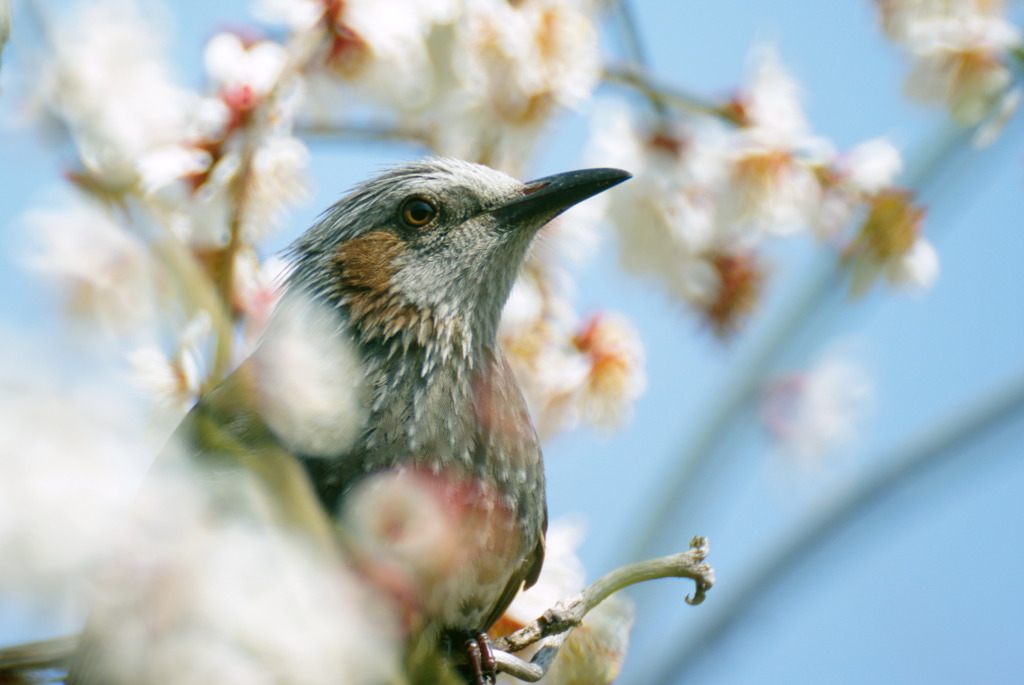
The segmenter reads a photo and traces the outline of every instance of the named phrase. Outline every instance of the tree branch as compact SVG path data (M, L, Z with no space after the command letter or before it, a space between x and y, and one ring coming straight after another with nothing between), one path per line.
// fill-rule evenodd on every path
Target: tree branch
M294 128L294 133L311 143L324 142L350 143L355 142L392 142L425 146L429 148L429 136L427 132L416 128L385 124L346 122L311 122L297 121Z
M66 668L79 643L79 634L0 648L0 683L29 682L17 679L27 673L37 673L49 670L62 670Z
M940 467L954 461L977 458L973 449L978 442L1015 421L1019 423L1024 407L1024 369L1020 369L1010 380L963 404L946 417L936 421L885 455L869 462L881 464L880 468L829 501L829 505L817 516L796 527L792 533L772 545L772 549L750 574L735 587L715 617L688 643L679 634L668 642L679 647L659 662L652 664L639 682L648 683L680 682L680 675L695 665L701 656L707 654L770 593L781 591L779 579L792 575L827 543L833 542L853 524L875 508L897 497L904 488Z
M713 117L730 124L738 124L737 119L727 108L658 81L649 75L642 67L628 64L624 65L607 65L602 76L608 82L629 87L639 92L652 103L661 118L666 118L666 106L671 106L695 113Z
M651 580L670 577L689 578L695 582L696 590L693 596L686 596L685 601L691 605L701 604L714 582L714 570L704 561L709 551L709 541L702 537L694 537L688 551L623 566L605 575L578 594L560 601L532 623L509 635L494 641L499 670L529 682L536 682L545 674L571 631L581 624L587 614L613 594L634 584ZM529 663L509 653L518 652L538 642L542 645Z

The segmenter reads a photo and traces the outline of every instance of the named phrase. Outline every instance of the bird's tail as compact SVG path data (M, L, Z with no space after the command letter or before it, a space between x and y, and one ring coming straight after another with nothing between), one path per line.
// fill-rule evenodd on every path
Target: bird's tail
M62 682L66 675L69 663L79 643L78 634L0 648L0 685L21 685Z

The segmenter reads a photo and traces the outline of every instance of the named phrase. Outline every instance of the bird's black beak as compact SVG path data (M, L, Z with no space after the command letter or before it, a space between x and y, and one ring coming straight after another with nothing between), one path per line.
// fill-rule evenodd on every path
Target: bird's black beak
M610 168L596 168L566 172L545 177L525 184L520 195L492 210L507 226L516 226L531 219L541 219L544 224L574 205L622 182L632 177L632 174L622 170Z

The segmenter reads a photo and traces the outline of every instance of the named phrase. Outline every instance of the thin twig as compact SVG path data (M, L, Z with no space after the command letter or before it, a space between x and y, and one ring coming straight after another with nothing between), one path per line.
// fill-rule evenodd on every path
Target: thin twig
M214 274L215 284L223 302L225 311L232 313L235 275L235 262L238 251L245 245L244 229L248 205L252 191L254 159L267 132L273 125L274 112L286 90L292 86L295 78L304 71L327 38L326 28L305 35L290 47L286 63L264 98L252 112L250 121L243 132L244 137L238 172L233 188L234 211L229 222L228 241L218 256L218 271ZM234 340L234 329L229 326L217 330L213 362L207 383L212 384L219 382L229 371L233 360Z
M658 81L643 69L634 65L607 65L602 76L605 81L635 89L653 103L657 102L664 106L668 105L694 113L710 116L730 124L738 124L737 119L726 107ZM662 110L663 118L667 115L667 110Z
M544 675L570 632L579 625L588 613L615 593L637 583L667 577L688 578L695 582L696 590L693 596L684 598L688 604L697 605L704 601L707 592L714 584L714 570L704 561L709 551L708 539L701 537L694 537L688 551L659 558L629 564L609 572L578 594L560 601L532 623L509 635L495 640L493 647L500 652L499 670L532 683ZM529 663L511 656L507 653L518 652L539 642L542 647Z
M337 142L341 143L364 142L393 142L429 146L429 135L423 130L398 125L362 124L352 122L328 123L299 121L294 128L294 133L311 143L320 142Z
M625 50L636 71L648 72L650 65L645 45L640 33L631 2L627 0L619 0L616 4L616 18L622 33ZM640 89L650 103L659 121L663 124L669 120L668 109L665 99L659 90L652 88Z
M966 404L967 410L959 409L944 420L938 421L888 454L871 461L884 465L876 473L851 487L845 494L833 499L828 509L800 527L784 541L773 546L773 552L729 597L714 621L702 627L696 637L682 649L676 650L654 668L654 674L636 682L651 683L679 682L681 672L692 666L752 610L756 603L772 591L780 591L779 579L793 575L795 567L810 560L813 553L874 508L895 496L900 490L948 462L960 458L974 458L969 447L1010 421L1019 418L1024 408L1024 370L1020 370L1013 380ZM684 639L680 636L668 644L684 645Z

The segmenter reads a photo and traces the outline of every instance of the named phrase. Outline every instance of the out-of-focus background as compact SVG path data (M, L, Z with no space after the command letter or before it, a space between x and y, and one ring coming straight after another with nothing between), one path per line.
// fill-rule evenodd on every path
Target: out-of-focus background
M1015 682L1024 677L1021 522L1024 518L1024 345L1022 193L1024 186L1024 123L1012 115L990 145L978 146L978 122L955 123L949 107L908 98L906 81L923 60L883 32L879 6L902 3L731 0L699 3L648 0L630 3L626 16L611 2L598 25L609 67L621 68L642 56L652 81L691 103L728 103L747 82L767 44L798 86L808 129L841 152L881 136L902 152L903 166L891 184L913 190L940 267L911 292L879 285L850 298L850 276L840 265L841 237L774 240L757 248L765 275L757 308L734 335L714 336L714 324L649 278L638 278L620 268L620 246L631 234L603 227L590 257L571 266L577 312L619 311L633 322L644 350L645 389L618 430L581 426L556 434L546 445L551 517L573 517L587 529L579 553L590 579L628 561L684 549L693 535L708 536L718 581L703 606L682 603L690 584L666 579L635 588L636 622L619 683ZM77 360L103 357L102 342L70 342L84 333L63 319L60 288L25 266L37 249L29 216L63 201L76 156L30 93L45 27L79 3L12 0L13 30L0 67L0 187L2 326L4 335L58 378L88 373ZM389 163L422 155L423 145L306 132L311 192L258 249L265 256L283 248L349 187ZM548 130L518 173L528 178L587 165L623 165L600 156L622 140L601 139L609 102L622 100L646 122L654 109L640 91L611 79L545 124ZM214 33L257 25L249 1L168 3L159 10L168 64L184 86L203 87L203 50ZM0 645L74 629L75 605L57 610L11 585L0 600ZM1020 63L1012 36L1002 41L1010 81L997 108L1010 105ZM71 51L79 37L71 30L49 38ZM404 22L397 3L376 19ZM5 553L0 566L17 567L23 560ZM1020 14L1005 7L1006 33ZM994 109L979 126L993 127ZM8 400L21 391L8 383Z

